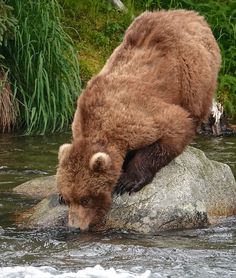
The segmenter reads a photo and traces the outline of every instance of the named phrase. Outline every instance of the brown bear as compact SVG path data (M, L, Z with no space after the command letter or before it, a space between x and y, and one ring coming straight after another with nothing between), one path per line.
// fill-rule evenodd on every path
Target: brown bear
M207 118L217 83L217 77L221 61L219 49L210 29L203 17L192 11L176 10L173 11L146 12L136 18L126 32L123 42L117 47L99 74L90 80L78 100L77 108L72 125L73 139L72 143L61 146L59 152L59 164L57 172L57 179L58 189L62 197L69 207L69 225L83 230L95 225L101 224L112 202L112 194L114 190L119 193L137 191L152 180L157 171L182 152L193 137L199 124Z

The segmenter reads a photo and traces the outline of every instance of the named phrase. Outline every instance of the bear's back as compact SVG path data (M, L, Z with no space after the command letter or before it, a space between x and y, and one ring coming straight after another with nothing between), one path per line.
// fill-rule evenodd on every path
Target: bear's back
M177 48L184 43L194 42L198 44L202 44L209 49L209 45L207 41L215 40L210 29L204 18L194 11L178 10L173 10L171 11L145 12L138 17L136 19L127 30L124 39L124 44L128 46L150 48L148 47L153 47L167 51L173 48Z
M126 102L128 102L127 98L133 99L133 97L140 98L140 105L143 101L141 96L145 90L151 96L155 96L167 102L181 105L198 117L201 118L205 117L208 112L212 96L216 86L216 81L221 61L219 48L209 27L203 17L192 11L177 10L172 11L146 12L139 16L130 26L127 30L122 44L114 51L99 75L103 76L117 84L118 89L115 91L120 91L123 96L116 94L111 97L124 97ZM208 104L203 108L204 97L209 99ZM196 94L199 96L198 100L191 101ZM113 90L109 91L113 94ZM129 90L129 94L125 93Z
M104 68L106 71L106 66L109 66L109 72L122 75L126 74L130 75L133 71L133 75L140 74L143 69L147 67L150 69L152 64L158 69L158 63L163 57L167 68L169 66L168 59L174 60L178 60L178 56L188 52L190 57L193 52L198 52L200 47L206 52L201 54L208 60L214 60L215 68L219 68L220 63L219 54L219 49L211 30L203 17L192 11L178 10L174 11L146 12L137 17L127 30L122 44L114 51L107 64ZM139 68L139 73L134 69Z

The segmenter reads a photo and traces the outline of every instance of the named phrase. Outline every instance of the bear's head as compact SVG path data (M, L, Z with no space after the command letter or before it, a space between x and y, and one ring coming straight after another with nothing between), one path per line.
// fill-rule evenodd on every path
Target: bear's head
M68 225L84 231L93 226L98 226L102 224L111 205L113 188L120 174L122 162L122 160L113 148L106 149L103 145L96 143L91 143L86 139L81 139L68 144L62 145L59 150L59 163L57 171L57 186L63 200L69 207Z

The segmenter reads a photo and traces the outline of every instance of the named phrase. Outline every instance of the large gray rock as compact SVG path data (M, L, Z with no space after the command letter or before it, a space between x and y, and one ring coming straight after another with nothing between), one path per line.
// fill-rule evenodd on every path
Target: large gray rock
M231 170L228 165L207 159L203 152L192 147L188 147L185 152L157 173L153 182L145 187L140 191L130 196L126 194L122 196L114 196L112 208L107 216L106 223L104 229L118 229L131 231L148 234L152 234L164 230L203 227L221 220L222 218L236 214L236 183ZM24 225L30 227L45 227L66 224L67 207L58 204L54 178L48 177L48 183L45 177L43 181L43 186L47 193L49 186L52 193L32 209L24 214L21 219ZM31 181L30 185L32 190L34 188L34 181ZM35 182L35 185L39 184L38 178ZM27 182L21 188L27 187ZM50 188L53 183L53 189ZM19 187L17 192L20 192Z

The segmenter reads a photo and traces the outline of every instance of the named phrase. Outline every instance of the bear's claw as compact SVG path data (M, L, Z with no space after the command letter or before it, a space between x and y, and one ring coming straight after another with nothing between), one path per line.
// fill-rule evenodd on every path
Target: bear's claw
M126 176L125 174L122 174L117 183L114 189L114 193L118 195L121 195L126 192L129 186L130 188L130 182Z
M113 193L118 195L122 195L126 192L130 194L129 195L134 192L136 192L140 190L148 183L146 179L142 179L139 181L132 181L127 178L128 177L123 177L126 175L122 175L118 181L116 185Z
M140 181L132 186L132 188L128 191L129 193L129 195L134 192L136 192L140 190L147 184L146 179L145 181L144 179Z
M121 178L120 178L117 183L114 190L114 193L118 195L122 195L126 190L126 188L128 185L128 181L122 181Z

